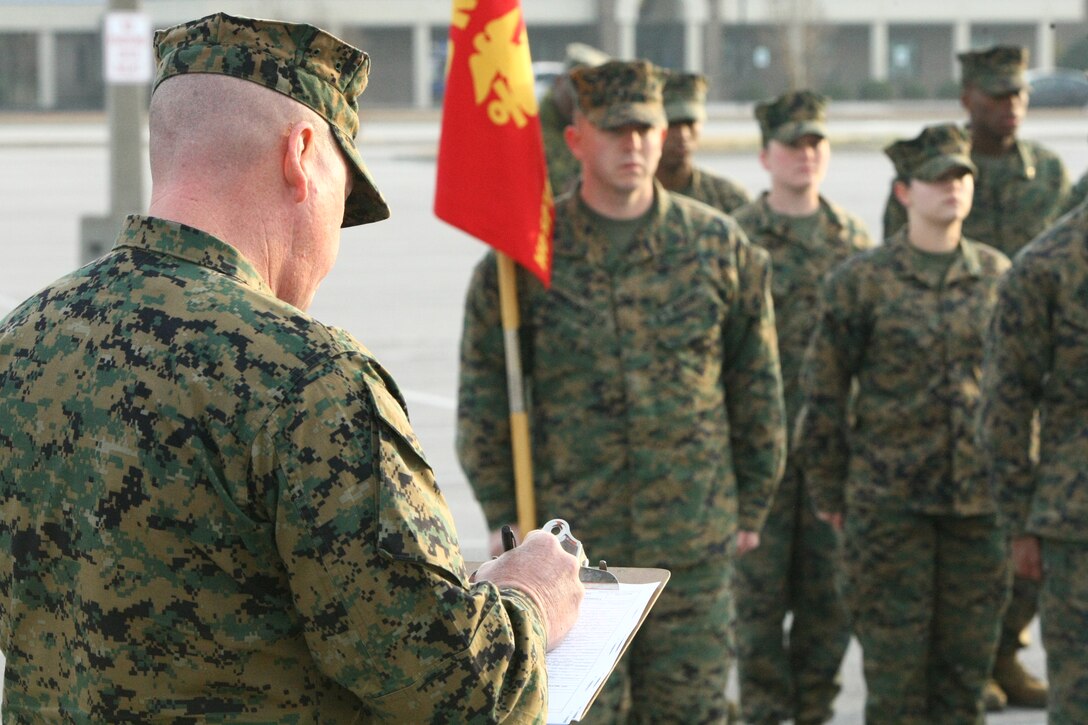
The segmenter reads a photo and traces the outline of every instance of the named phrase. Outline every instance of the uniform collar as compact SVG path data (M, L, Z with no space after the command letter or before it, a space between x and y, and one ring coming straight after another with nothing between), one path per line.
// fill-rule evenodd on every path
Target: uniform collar
M933 286L933 280L924 273L918 264L913 249L907 240L907 227L905 226L887 240L886 244L891 251L894 269L901 275L912 278L928 286ZM944 280L946 285L963 278L978 278L982 270L976 243L962 236L955 252L956 256Z
M1016 138L1013 149L1008 154L1015 162L1019 177L1026 180L1032 180L1036 177L1038 163L1036 151L1031 145ZM981 166L991 159L1002 158L971 152L972 160Z
M569 220L570 234L555 235L553 254L557 257L572 257L602 264L609 241L602 235L589 215L580 196L581 180L563 203L562 212ZM623 252L624 259L631 263L637 263L653 257L659 252L660 241L652 231L660 227L673 205L669 193L655 178L653 202L645 224L633 237L629 249ZM614 254L620 250L612 250Z
M154 217L131 215L125 219L114 248L127 247L141 249L174 257L212 270L236 279L247 286L274 297L272 290L256 269L237 249L213 236L196 228L179 223Z
M790 234L790 225L783 219L784 215L779 214L770 207L768 202L769 192L763 191L756 203L760 212L759 217L759 231L773 236L791 241L811 249L819 249L821 245L816 235L805 239L794 237ZM846 224L844 217L837 208L821 195L819 197L817 229L829 238L834 238L840 235Z

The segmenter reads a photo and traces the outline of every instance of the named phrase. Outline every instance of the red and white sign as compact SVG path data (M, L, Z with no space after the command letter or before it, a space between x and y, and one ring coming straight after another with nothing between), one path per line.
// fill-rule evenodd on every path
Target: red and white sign
M105 17L104 36L104 53L105 79L108 84L145 84L152 80L154 71L152 26L150 16L141 12L116 11L107 13Z

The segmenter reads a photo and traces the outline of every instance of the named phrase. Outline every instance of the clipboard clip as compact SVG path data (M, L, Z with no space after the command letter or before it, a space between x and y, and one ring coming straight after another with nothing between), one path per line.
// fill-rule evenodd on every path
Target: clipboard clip
M562 519L553 519L544 524L541 528L557 537L562 548L576 558L580 565L579 577L584 586L588 588L609 589L619 589L619 584L615 575L607 570L607 562L601 559L597 568L589 566L588 560L581 542L573 536L568 523Z

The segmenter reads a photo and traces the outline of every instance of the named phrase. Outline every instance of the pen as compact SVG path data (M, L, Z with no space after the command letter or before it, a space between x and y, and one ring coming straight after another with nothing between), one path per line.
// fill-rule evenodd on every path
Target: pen
M516 540L513 531L509 525L503 525L501 528L501 539L504 553L511 550L516 547Z

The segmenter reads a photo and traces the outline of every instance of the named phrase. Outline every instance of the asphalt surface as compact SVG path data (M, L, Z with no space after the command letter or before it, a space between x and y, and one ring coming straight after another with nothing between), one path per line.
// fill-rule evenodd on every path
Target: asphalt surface
M310 311L322 321L344 327L365 343L395 376L406 394L413 423L450 503L467 558L484 557L486 534L483 517L457 464L453 448L454 408L462 300L470 272L486 249L481 243L437 220L432 212L438 118L434 112L377 111L364 114L360 143L373 176L390 204L394 215L386 222L344 231L338 264L323 284ZM109 183L105 124L100 116L0 116L0 237L6 241L0 253L0 314L77 265L80 217L107 212ZM915 136L924 124L963 119L957 105L950 103L832 105L830 128L834 151L824 194L863 218L876 237L893 169L879 149L894 139ZM713 106L699 160L704 167L737 180L755 194L767 181L757 157L758 136L749 105ZM1062 156L1075 181L1088 166L1088 116L1083 110L1032 112L1020 135L1045 143ZM854 642L843 665L844 685L833 724L862 723L864 688L858 646ZM1010 710L988 718L992 723L1044 723L1042 712ZM1023 659L1036 674L1044 672L1044 656L1036 635L1032 644Z

